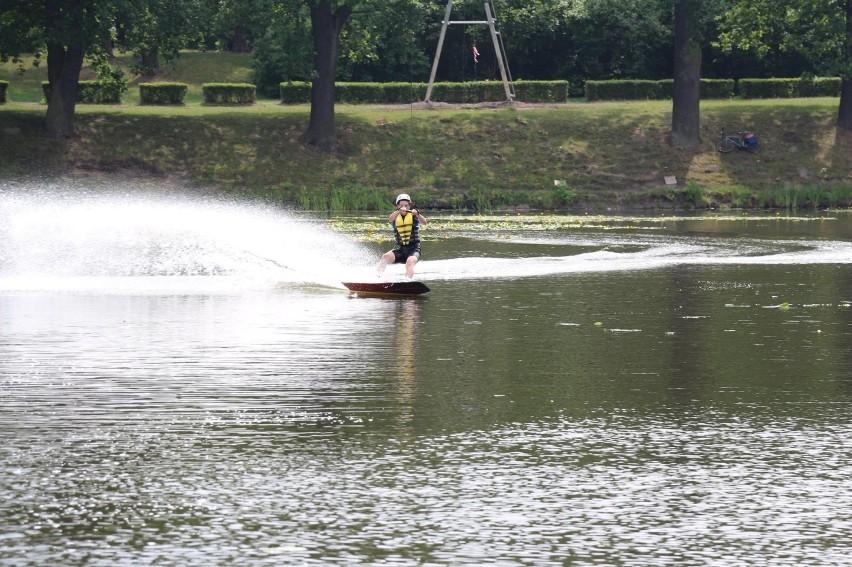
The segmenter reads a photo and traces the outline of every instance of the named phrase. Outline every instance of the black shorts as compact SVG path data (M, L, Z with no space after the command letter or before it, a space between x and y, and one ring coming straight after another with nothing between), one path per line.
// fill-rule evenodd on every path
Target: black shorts
M405 263L408 258L414 256L419 260L421 255L420 244L418 241L418 243L406 246L399 247L393 250L392 249L395 259L394 263Z

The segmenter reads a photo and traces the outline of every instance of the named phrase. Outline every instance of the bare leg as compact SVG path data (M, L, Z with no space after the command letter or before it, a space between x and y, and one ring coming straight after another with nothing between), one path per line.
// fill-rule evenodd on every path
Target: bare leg
M382 255L379 262L377 266L377 275L382 275L387 265L387 264L395 262L395 257L392 251L389 251Z
M414 274L414 267L418 260L417 256L410 256L406 261L406 275L409 279L413 278Z

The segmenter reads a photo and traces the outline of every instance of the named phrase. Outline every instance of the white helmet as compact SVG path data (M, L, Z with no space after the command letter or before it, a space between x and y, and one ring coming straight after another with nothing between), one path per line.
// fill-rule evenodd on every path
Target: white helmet
M402 193L397 196L395 203L396 204L398 205L401 200L406 200L410 202L411 202L411 199L409 195L405 193Z

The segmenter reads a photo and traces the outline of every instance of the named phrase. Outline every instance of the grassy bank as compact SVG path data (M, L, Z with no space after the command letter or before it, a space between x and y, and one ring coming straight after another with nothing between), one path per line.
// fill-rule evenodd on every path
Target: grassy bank
M372 208L401 187L417 193L419 203L439 207L482 209L529 205L540 208L625 206L848 206L852 197L852 142L835 136L836 99L707 102L702 105L702 145L695 151L673 150L666 141L670 117L670 102L571 103L546 108L519 106L498 109L343 106L336 108L341 150L333 157L307 149L297 140L307 125L310 108L266 102L239 108L190 105L173 108L130 105L78 107L78 137L68 143L49 142L42 137L44 105L12 102L0 107L2 179L30 176L130 171L193 184L215 186L231 192L258 195L311 208ZM713 147L721 128L756 130L764 148L758 156L741 151L720 155ZM677 185L666 185L665 177L675 177Z
M129 81L128 90L122 97L123 104L130 105L139 104L139 94L138 83L143 82L170 81L187 83L188 89L185 101L187 105L200 104L203 100L201 85L206 82L252 83L251 55L222 52L183 51L177 60L170 64L164 64L159 75L149 78L134 76L131 69L135 59L129 54L119 54L112 63L124 71ZM21 73L17 64L10 62L0 64L0 80L10 81L9 96L10 101L19 102L39 103L43 101L42 81L47 81L47 66L45 60L36 69L30 65L32 57L24 57L25 71ZM82 80L95 80L97 76L87 63L81 74Z
M393 107L337 106L340 151L334 157L315 152L298 143L310 117L308 106L284 106L273 100L262 100L248 108L209 107L201 105L201 83L251 81L250 55L185 52L155 80L186 82L190 86L184 107L140 107L136 76L121 105L78 105L78 137L65 145L48 141L41 134L45 108L40 102L44 67L18 75L13 64L0 64L0 80L10 80L9 103L0 106L0 181L30 176L136 174L282 201L313 209L369 209L380 206L400 188L415 192L419 203L448 208L497 209L515 206L541 208L772 206L782 207L849 206L852 200L852 140L835 136L836 98L702 102L702 145L695 151L677 151L667 144L671 107L669 101L588 103L578 102L540 107L518 104L509 108L470 108L442 106L427 110L418 105ZM737 152L721 155L714 148L720 130L755 130L764 148L759 155ZM117 60L129 74L131 58ZM678 184L666 185L665 178L675 178Z

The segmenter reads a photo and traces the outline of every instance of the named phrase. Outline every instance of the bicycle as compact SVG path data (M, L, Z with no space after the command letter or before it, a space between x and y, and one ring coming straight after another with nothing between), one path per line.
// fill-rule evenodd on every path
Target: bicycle
M754 153L758 153L760 149L760 145L753 133L746 131L737 132L737 135L726 135L724 130L721 131L721 139L715 146L717 150L722 153L727 153L733 151L735 147Z

